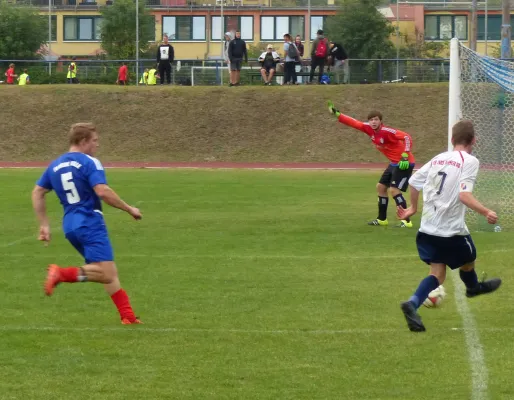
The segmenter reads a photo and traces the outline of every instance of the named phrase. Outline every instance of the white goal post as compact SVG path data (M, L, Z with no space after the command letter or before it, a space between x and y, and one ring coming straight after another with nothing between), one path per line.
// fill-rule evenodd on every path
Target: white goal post
M488 225L483 217L473 212L468 212L469 227L474 230L514 230L514 62L481 55L465 46L456 39L452 39L450 47L450 65L448 135L448 150L452 150L451 133L453 125L461 119L471 120L474 124L477 140L473 153L480 161L480 169L474 191L475 196L488 207L497 212L499 216L498 228Z

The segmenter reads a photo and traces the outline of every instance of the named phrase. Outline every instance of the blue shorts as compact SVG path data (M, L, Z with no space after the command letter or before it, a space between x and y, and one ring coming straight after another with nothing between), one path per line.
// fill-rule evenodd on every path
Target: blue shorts
M456 269L467 264L474 262L476 259L476 248L470 235L463 236L441 237L430 235L420 232L418 232L416 240L419 256L421 260L428 264L435 263L444 264L452 269Z
M107 232L106 226L102 224L91 227L82 227L67 233L65 235L68 240L73 246L85 259L86 264L97 262L112 261L114 260L113 251Z

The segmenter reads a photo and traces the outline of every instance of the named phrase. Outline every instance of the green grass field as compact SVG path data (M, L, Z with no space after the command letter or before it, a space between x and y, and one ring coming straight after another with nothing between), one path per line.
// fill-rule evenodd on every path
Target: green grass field
M481 233L474 236L479 256L478 270L505 279L500 292L468 301L485 355L486 398L473 393L472 376L462 319L457 310L452 278L445 283L448 295L441 309L421 309L427 332L420 334L409 333L398 304L409 296L427 270L416 255L415 230L367 227L366 220L376 216L375 184L378 172L282 171L108 170L109 183L130 203L139 205L145 217L138 223L116 209L105 210L122 282L144 326L121 326L114 306L99 284L61 284L52 298L44 298L42 287L46 264L80 265L82 261L60 232L61 208L52 194L49 208L54 230L53 242L47 249L35 240L37 225L31 210L30 192L40 170L0 170L2 225L0 240L2 277L0 363L0 399L433 399L514 399L513 316L512 233ZM394 220L390 206L390 223Z

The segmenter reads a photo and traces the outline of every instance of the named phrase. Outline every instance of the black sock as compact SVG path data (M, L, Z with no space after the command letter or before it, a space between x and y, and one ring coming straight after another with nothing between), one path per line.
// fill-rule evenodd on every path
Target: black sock
M377 219L381 220L383 221L387 219L388 197L384 197L378 196L378 205L379 213Z
M467 288L472 289L477 287L479 283L478 282L478 278L475 269L473 269L470 271L464 271L461 269L459 269L459 274L461 279Z
M400 206L405 209L407 208L407 203L405 199L402 194L397 194L399 195L393 196L397 206ZM410 222L410 218L407 218L406 221L409 222Z

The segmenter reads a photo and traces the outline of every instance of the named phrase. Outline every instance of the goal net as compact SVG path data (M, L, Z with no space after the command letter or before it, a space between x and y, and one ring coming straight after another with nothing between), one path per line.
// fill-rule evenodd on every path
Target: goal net
M473 152L480 162L480 169L473 194L487 207L497 212L499 219L498 224L502 230L514 230L514 63L480 55L464 46L456 39L452 39L450 60L449 121L448 149L454 148L450 143L452 126L461 119L468 119L474 123L477 139ZM493 231L495 227L487 224L484 217L470 210L467 217L469 228L476 231Z

